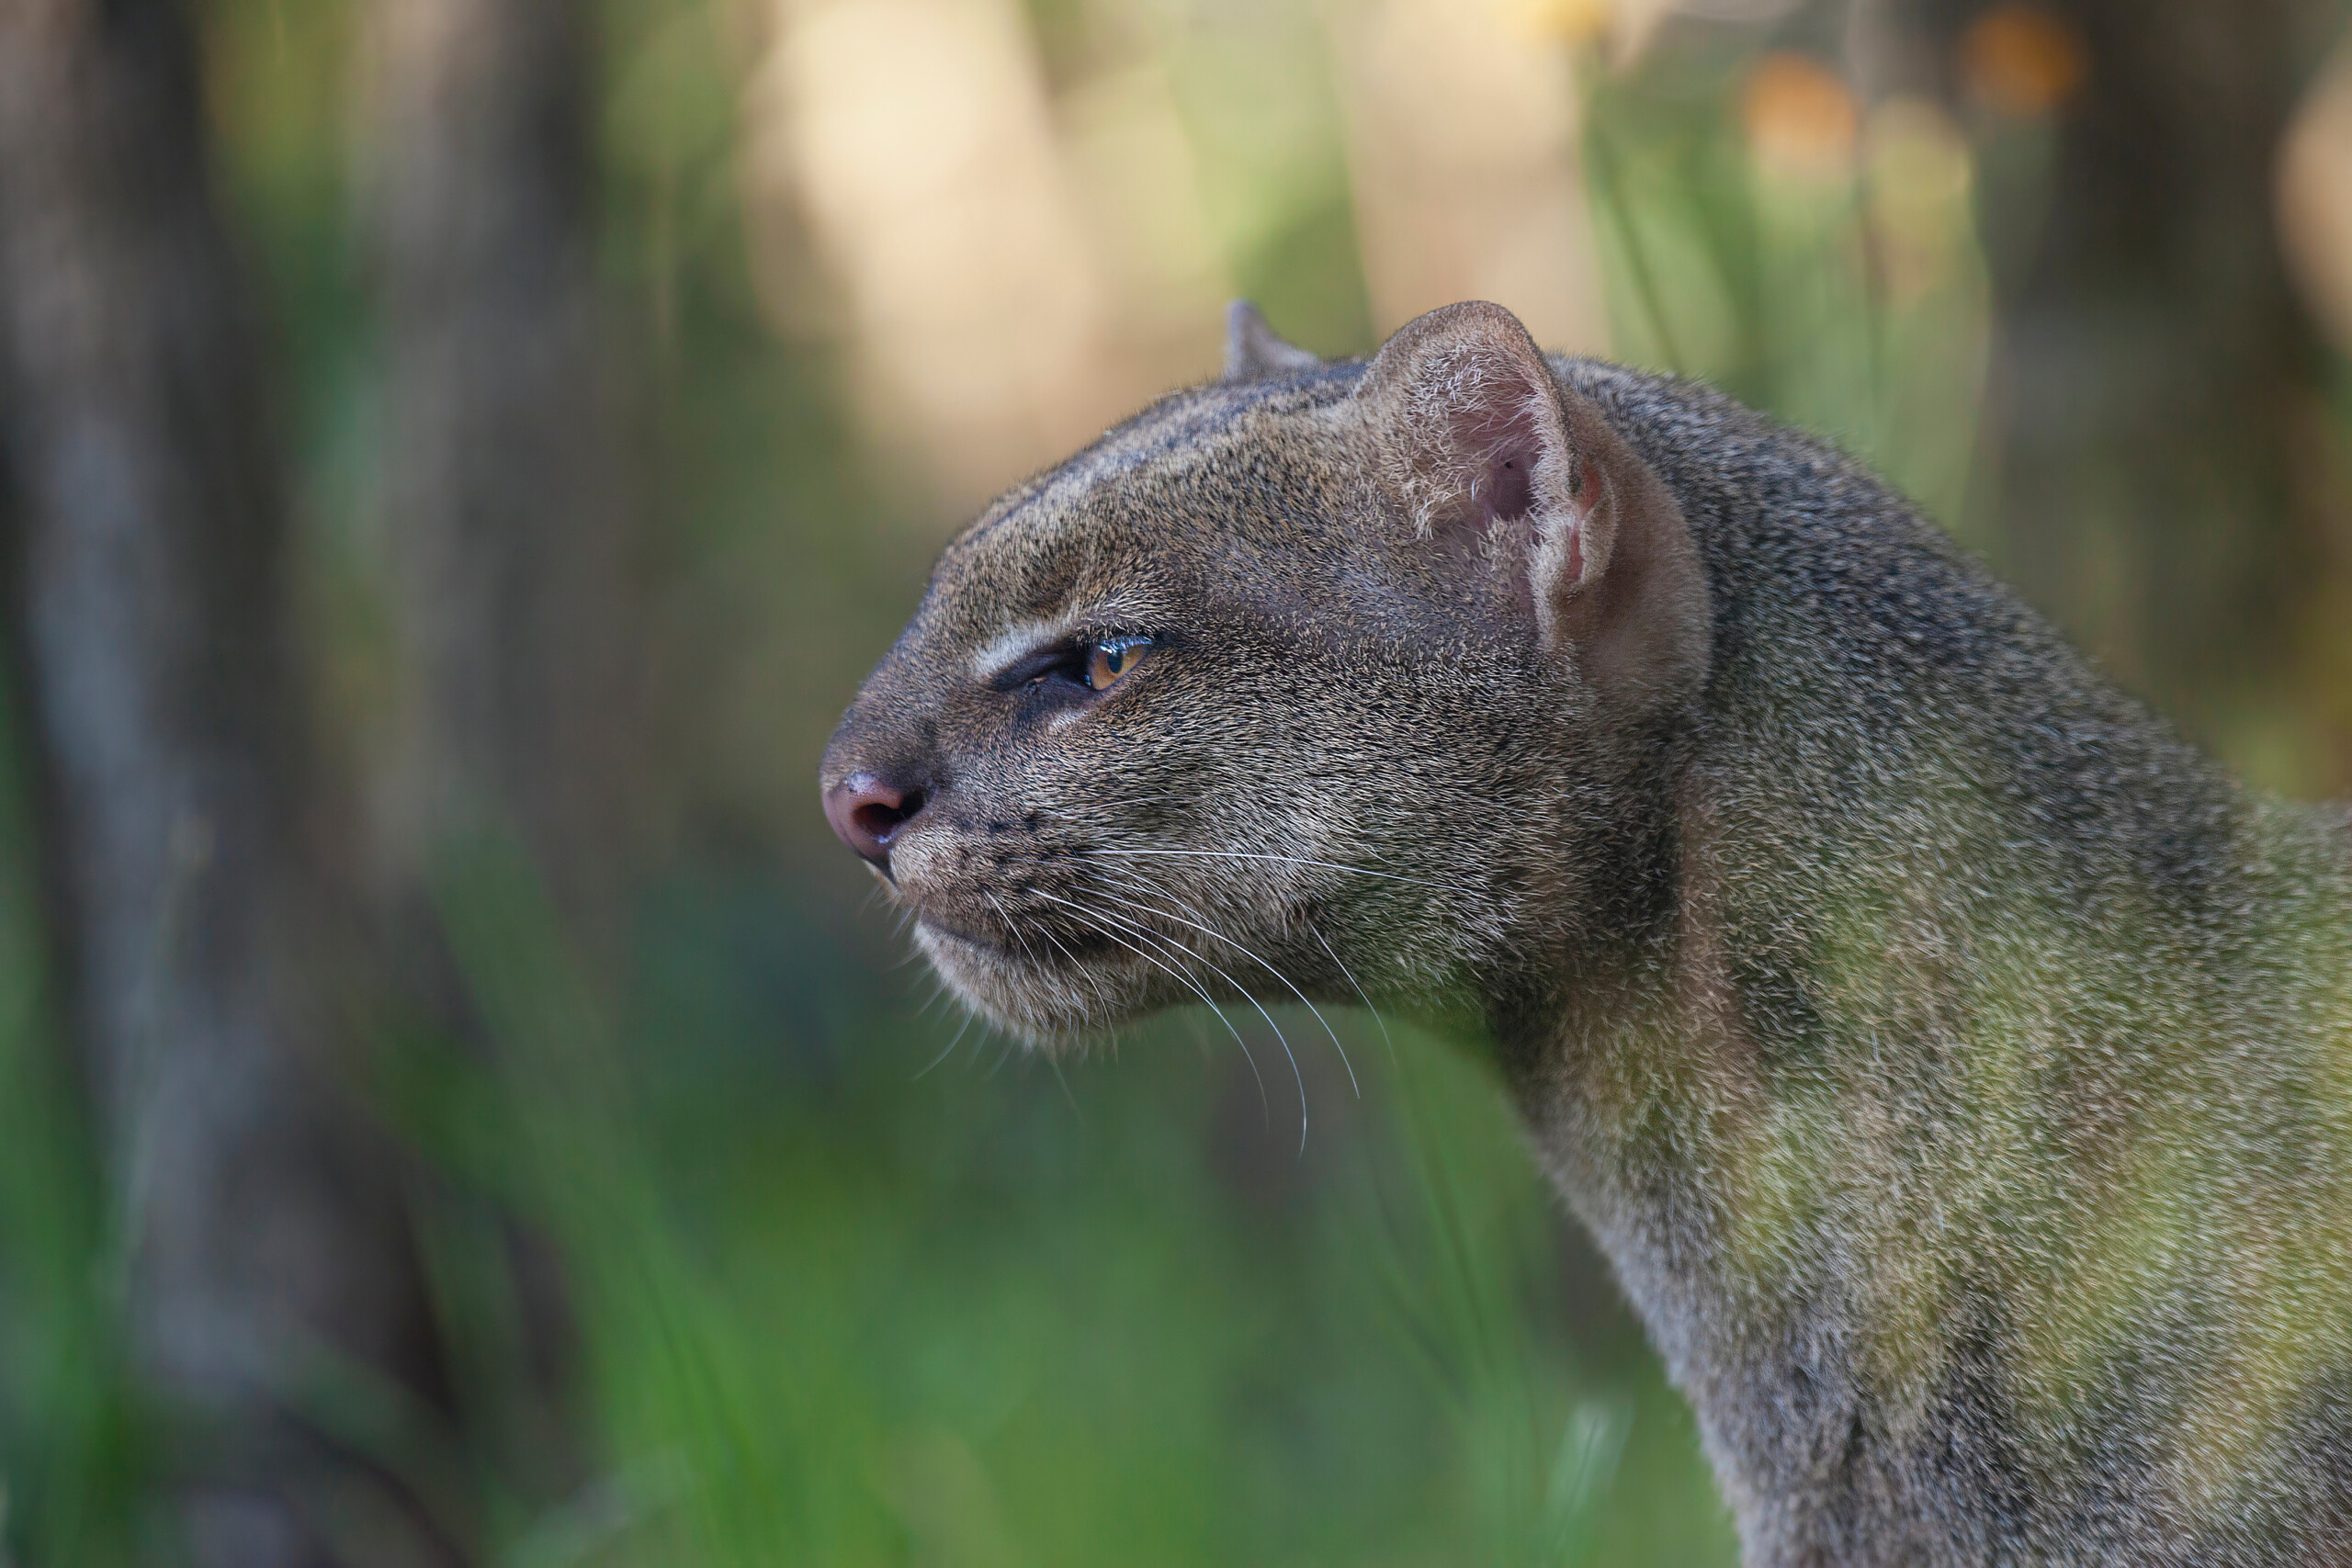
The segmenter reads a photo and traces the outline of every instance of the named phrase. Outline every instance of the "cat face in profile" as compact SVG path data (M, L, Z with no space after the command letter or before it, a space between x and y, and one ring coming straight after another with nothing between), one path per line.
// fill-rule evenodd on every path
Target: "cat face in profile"
M1506 989L1624 912L1617 894L1656 808L1656 744L1704 673L1705 594L1686 530L1658 481L1498 307L1454 306L1406 327L1371 364L1324 365L1272 341L1243 308L1225 381L1168 397L1065 464L1001 499L946 548L914 619L865 684L828 749L820 778L829 818L914 918L915 941L959 996L998 1024L1043 1044L1070 1042L1170 1004L1398 997L1439 1007Z

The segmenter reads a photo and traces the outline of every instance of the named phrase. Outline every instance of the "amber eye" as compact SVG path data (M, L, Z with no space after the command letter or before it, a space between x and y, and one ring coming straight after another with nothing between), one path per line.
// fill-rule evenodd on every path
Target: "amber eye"
M1146 639L1124 638L1096 643L1089 651L1087 669L1087 683L1095 691L1103 691L1134 668L1142 659L1149 644Z

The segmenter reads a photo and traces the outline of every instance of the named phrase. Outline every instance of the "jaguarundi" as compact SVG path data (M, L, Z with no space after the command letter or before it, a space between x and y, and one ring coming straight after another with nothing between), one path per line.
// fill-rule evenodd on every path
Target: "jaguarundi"
M857 695L821 768L828 817L914 917L915 941L959 997L999 1025L1052 1051L1174 1004L1300 998L1403 1008L1476 1043L1497 1066L1550 1179L1598 1240L1689 1400L1752 1564L2352 1564L2352 816L2270 799L2238 785L2109 682L1905 501L1851 460L1701 387L1540 351L1503 308L1465 302L1413 321L1367 361L1319 362L1237 304L1223 379L1173 394L993 504L945 549L914 619Z

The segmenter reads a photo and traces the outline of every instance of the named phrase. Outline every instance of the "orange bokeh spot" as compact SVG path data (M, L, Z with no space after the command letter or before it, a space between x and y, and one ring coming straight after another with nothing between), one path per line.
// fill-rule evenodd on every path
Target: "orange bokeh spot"
M1759 162L1781 172L1819 174L1841 170L1851 162L1861 118L1855 96L1834 73L1810 57L1781 50L1763 56L1749 72L1740 104L1747 137Z
M1580 44L1594 42L1608 34L1617 20L1617 0L1518 0L1510 9L1510 16L1525 32L1538 38Z
M1973 96L1996 111L2021 118L2048 115L2080 89L2088 71L2087 52L2080 35L2066 22L2034 6L2005 3L1983 14L1968 27L1958 44L1961 77Z

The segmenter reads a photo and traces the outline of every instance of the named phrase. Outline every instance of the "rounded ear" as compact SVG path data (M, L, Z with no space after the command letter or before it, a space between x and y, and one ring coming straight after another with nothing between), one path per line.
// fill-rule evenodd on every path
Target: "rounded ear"
M1672 493L1589 401L1564 386L1517 318L1498 305L1476 300L1441 308L1405 325L1379 351L1354 395L1374 439L1383 487L1397 501L1424 541L1448 535L1509 536L1478 554L1521 573L1536 640L1547 650L1572 656L1596 677L1652 691L1686 689L1705 668L1709 642L1706 587L1695 547Z
M1299 373L1318 367L1323 362L1310 351L1288 343L1277 336L1257 308L1250 300L1238 299L1229 304L1227 314L1227 332L1222 379L1227 382L1242 382Z

